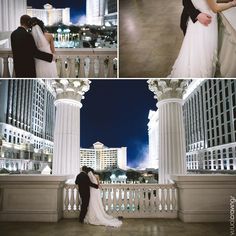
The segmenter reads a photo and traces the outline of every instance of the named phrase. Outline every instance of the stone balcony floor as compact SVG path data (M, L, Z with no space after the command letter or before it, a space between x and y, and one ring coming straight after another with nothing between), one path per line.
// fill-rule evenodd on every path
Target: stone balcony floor
M96 226L81 224L75 219L65 219L55 223L19 223L0 222L0 234L3 236L113 236L117 235L122 236L226 236L230 235L229 227L229 223L184 223L179 220L175 219L124 219L122 227L118 228L107 227L101 226Z

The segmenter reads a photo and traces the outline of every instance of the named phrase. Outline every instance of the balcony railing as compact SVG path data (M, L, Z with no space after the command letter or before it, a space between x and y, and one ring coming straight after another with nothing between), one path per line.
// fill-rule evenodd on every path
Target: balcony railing
M178 218L185 222L229 222L230 206L236 203L236 175L216 174L204 175L199 174L195 175L178 175L170 176L175 184L162 185L156 184L106 184L102 185L101 196L105 209L108 213L114 216L124 216L124 218L176 218L178 213ZM78 218L80 211L80 200L77 185L67 185L68 179L73 182L74 176L32 175L0 175L0 221L7 222L5 221L56 222L63 218Z
M79 49L57 49L56 52L57 58L56 63L57 65L58 77L63 78L117 78L117 49L84 49ZM13 65L12 52L10 49L0 49L0 77L7 78L15 77L14 72Z
M151 184L103 184L101 191L101 196L103 204L107 213L114 216L122 216L128 218L177 218L177 190L174 184L169 184L169 185ZM76 185L72 185L66 184L64 188L64 218L76 218L79 216L80 206L80 200L78 192L78 188Z

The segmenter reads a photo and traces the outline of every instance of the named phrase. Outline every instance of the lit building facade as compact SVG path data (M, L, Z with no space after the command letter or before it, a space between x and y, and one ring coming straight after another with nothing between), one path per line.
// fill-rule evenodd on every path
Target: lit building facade
M148 128L149 146L149 157L147 165L149 165L146 167L157 169L159 168L158 148L158 132L159 126L158 128L159 122L159 117L158 110L156 111L152 111L152 109L149 113L148 120L149 118Z
M32 17L36 17L43 21L46 26L50 26L59 24L61 23L65 25L69 25L70 23L70 8L53 8L53 6L49 4L45 4L44 7L44 9L35 9L31 7L28 7L27 10L27 14L31 16Z
M188 170L236 170L236 80L213 80L199 79L197 80L189 80L188 87L184 96L184 104L183 108L185 129L186 149L186 162ZM159 165L158 148L159 142L158 134L159 116L158 111L150 111L149 116L148 130L149 136L149 161Z
M86 3L86 23L90 25L109 25L107 26L113 25L117 25L117 0L87 0Z
M118 24L117 15L117 0L107 0L105 4L106 4L105 7L104 24L107 26L116 25Z
M0 83L0 169L4 168L12 171L31 171L29 170L37 171L42 169L47 166L51 167L53 148L53 135L55 114L54 101L55 100L54 95L47 81L39 80L1 80Z
M80 152L80 163L81 167L84 166L88 166L96 170L103 170L113 168L118 168L123 169L125 170L127 166L127 149L126 147L116 148L109 148L105 146L101 142L97 142L93 144L93 148L86 149L81 147Z
M236 170L236 80L209 80L211 79L202 81L198 86L193 87L192 91L185 98L184 110L185 124L187 163L187 168L193 170L195 169L200 170ZM198 82L197 80L190 83L193 85Z

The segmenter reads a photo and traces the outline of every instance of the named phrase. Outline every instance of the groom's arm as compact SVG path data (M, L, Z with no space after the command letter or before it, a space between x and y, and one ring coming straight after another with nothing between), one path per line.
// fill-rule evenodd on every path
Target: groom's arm
M93 183L90 181L90 186L94 188L98 189L98 185Z
M48 54L50 53L43 52L39 50L38 49L36 45L32 35L31 34L27 34L29 35L29 45L31 45L33 54L35 58L43 60L48 62L52 62L53 58L53 54Z
M94 188L98 189L100 187L98 185L93 183L89 180L89 186L93 187Z
M197 9L196 9L191 0L183 0L183 3L184 7L186 10L188 14L194 23L198 20L197 18L198 16L201 12Z

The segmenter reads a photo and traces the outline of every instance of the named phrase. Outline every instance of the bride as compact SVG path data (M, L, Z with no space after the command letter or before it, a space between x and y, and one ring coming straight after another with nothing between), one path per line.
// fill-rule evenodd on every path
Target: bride
M55 50L53 37L51 34L47 33L43 22L34 16L31 20L32 28L32 35L34 39L36 45L39 50L45 52L55 54ZM37 78L58 78L57 71L55 60L50 63L39 59L35 59L36 75Z
M171 73L168 77L177 78L183 78L187 77L200 78L210 78L214 77L216 69L217 58L218 44L218 36L217 13L228 9L236 6L236 0L226 3L216 3L216 0L189 0L194 4L195 8L202 12L209 14L212 18L212 21L207 27L203 25L198 21L194 24L189 18L186 34L183 41L178 57L175 62Z
M102 225L107 226L118 227L122 225L122 222L115 218L105 213L104 206L103 206L101 198L100 189L97 189L90 187L90 197L88 209L86 216L84 220L85 223L96 225ZM99 182L98 178L96 178L94 174L94 170L90 167L88 171L88 175L92 183L99 184Z

